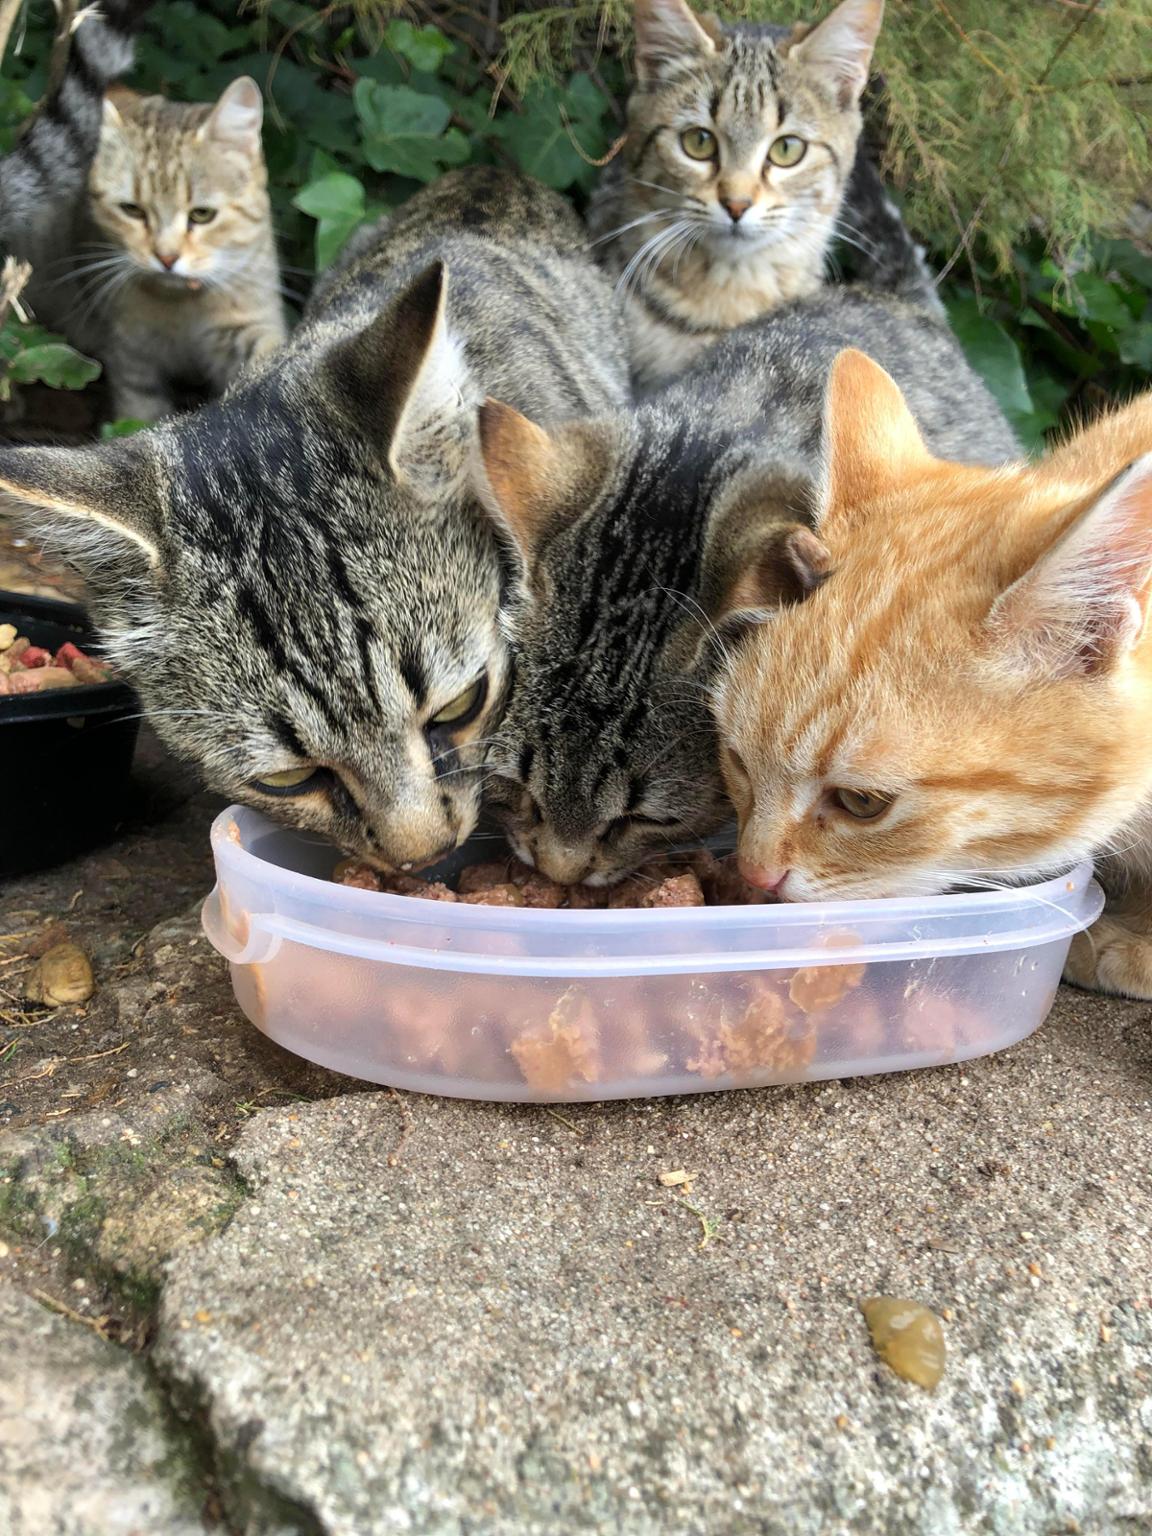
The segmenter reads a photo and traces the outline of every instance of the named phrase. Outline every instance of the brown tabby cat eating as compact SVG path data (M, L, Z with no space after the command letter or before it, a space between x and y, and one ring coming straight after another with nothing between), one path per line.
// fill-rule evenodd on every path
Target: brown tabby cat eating
M628 298L633 368L638 383L647 387L683 371L703 349L726 331L820 288L863 125L859 105L883 12L883 0L845 0L814 28L719 23L715 17L698 18L683 0L635 0L637 85L629 102L627 141L594 200L590 220L602 257Z
M829 470L816 527L829 577L803 600L746 629L713 694L725 776L741 820L740 853L746 878L786 900L806 901L930 894L955 886L995 886L1050 874L1094 856L1111 899L1102 918L1073 944L1068 979L1101 990L1152 999L1152 465L1152 394L1143 397L1083 429L1044 461L989 468L947 462L930 454L895 381L860 351L840 356L830 384L826 430ZM747 618L760 617L757 585L774 584L770 562L750 572L733 603Z

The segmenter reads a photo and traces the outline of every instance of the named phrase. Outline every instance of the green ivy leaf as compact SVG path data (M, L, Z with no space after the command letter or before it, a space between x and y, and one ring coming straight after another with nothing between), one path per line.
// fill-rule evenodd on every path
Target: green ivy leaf
M1090 272L1076 274L1067 298L1059 297L1053 305L1066 314L1076 316L1085 322L1104 326L1114 330L1126 327L1131 321L1131 312L1120 289L1106 278Z
M321 270L332 262L352 233L367 217L367 200L364 186L355 176L339 171L330 171L305 185L293 200L293 205L316 220L315 257L317 269Z
M409 20L397 19L390 22L384 33L385 44L410 62L415 69L432 74L438 70L441 64L454 50L454 44L437 28L430 25L417 28Z
M1152 372L1152 321L1143 321L1128 328L1120 338L1119 355L1122 362Z
M43 383L54 388L81 389L100 375L101 365L63 343L47 343L21 351L9 362L8 375L10 380L17 383Z
M132 435L141 430L145 429L149 424L141 420L133 418L122 418L114 421L103 423L100 429L100 436L102 440L111 440Z
M559 191L590 181L596 170L588 162L602 155L607 139L601 122L608 103L587 75L575 75L566 90L543 84L533 87L524 97L522 113L509 117L503 137L521 170Z
M373 168L425 182L433 180L445 168L464 163L471 153L467 138L457 129L448 127L453 112L450 104L438 97L422 94L405 85L387 86L361 78L354 87L354 101L363 126L365 158Z
M947 303L949 320L969 362L983 380L1013 426L1032 446L1036 445L1035 409L1017 344L1000 323L982 310L976 296L962 295Z

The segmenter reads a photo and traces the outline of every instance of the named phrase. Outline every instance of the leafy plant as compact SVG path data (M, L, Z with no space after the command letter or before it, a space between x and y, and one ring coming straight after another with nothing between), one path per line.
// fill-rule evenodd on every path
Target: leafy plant
M1121 230L1136 192L1152 178L1152 149L1146 127L1152 100L1152 77L1139 63L1152 39L1152 0L1041 0L1010 6L991 0L889 0L877 61L886 86L873 116L909 221L947 275L941 290L958 337L1030 449L1037 449L1058 422L1146 386L1152 363L1152 259L1128 241L1101 237ZM314 272L330 264L354 231L457 165L513 165L582 202L622 128L632 0L567 0L536 7L461 8L430 0L360 0L329 4L277 0L159 0L146 15L133 86L184 100L210 100L240 73L252 74L266 95L265 147L287 281L301 299ZM29 0L23 39L8 51L0 84L0 151L9 146L44 90L54 22L51 0ZM56 351L62 344L11 316L0 331L0 391L28 377L74 389L97 365ZM731 0L724 13L787 22L828 8L819 0Z

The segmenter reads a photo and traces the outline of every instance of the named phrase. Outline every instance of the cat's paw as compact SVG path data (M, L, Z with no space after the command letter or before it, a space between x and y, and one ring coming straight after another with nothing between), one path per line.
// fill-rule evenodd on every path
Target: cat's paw
M1105 913L1088 931L1075 935L1064 971L1064 980L1087 990L1115 994L1145 1000L1152 1000L1152 933L1138 931Z

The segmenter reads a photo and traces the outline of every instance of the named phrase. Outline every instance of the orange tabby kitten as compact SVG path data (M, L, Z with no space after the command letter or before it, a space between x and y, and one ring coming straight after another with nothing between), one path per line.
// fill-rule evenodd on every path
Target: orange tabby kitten
M1043 462L987 469L942 462L928 454L896 383L863 353L848 351L836 361L829 389L825 437L828 471L816 528L829 576L802 603L766 615L779 576L770 554L727 598L730 620L765 618L735 649L715 693L726 780L740 817L740 853L747 878L795 901L918 894L1030 878L1096 854L1111 898L1104 916L1073 948L1066 975L1084 986L1152 999L1152 449L1152 394L1082 430Z

